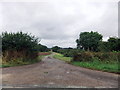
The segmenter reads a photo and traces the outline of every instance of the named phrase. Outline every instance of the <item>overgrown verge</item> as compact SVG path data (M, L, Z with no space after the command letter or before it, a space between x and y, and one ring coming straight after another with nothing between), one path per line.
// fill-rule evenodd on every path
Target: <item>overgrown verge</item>
M56 58L67 62L73 65L87 68L92 69L103 71L116 73L120 73L120 68L118 67L119 65L119 60L118 62L120 54L119 52L108 52L110 53L106 52L108 53L104 52L82 52L77 54L73 57L65 57L64 55L57 53L54 55L54 58Z
M19 66L33 64L39 62L46 56L50 55L52 53L48 52L39 52L39 56L35 59L33 60L34 59L28 60L24 60L23 62L23 60L19 58L15 60L12 60L8 62L2 61L2 65L1 63L0 67L8 67ZM2 60L2 59L1 58L1 60Z

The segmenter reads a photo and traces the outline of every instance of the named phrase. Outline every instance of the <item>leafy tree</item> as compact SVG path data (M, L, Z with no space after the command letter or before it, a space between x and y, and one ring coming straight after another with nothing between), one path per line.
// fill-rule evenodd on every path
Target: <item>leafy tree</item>
M84 50L97 51L98 49L99 42L102 40L102 35L97 32L90 31L92 32L84 32L80 33L79 37L80 38L76 40L77 46L77 48L84 49Z
M61 50L61 48L57 46L53 46L55 47L52 47L52 51L55 52L57 52L60 48Z
M108 39L108 43L110 47L109 49L112 51L120 51L120 38L109 37L111 38Z
M50 50L46 47L48 46L46 46L39 44L37 48L37 50L41 52L46 52Z
M103 52L107 52L110 51L110 46L108 42L106 41L101 41L99 44L99 48L98 46L99 51Z

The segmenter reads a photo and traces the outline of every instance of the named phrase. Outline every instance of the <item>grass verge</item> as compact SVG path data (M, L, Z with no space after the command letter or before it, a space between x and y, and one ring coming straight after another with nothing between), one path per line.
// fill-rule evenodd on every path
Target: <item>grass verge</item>
M66 62L70 62L72 58L70 57L64 57L64 55L57 53L54 54L56 55L52 56L57 59L62 60Z
M71 62L72 65L83 67L87 68L92 69L103 71L116 73L120 73L120 70L117 63L115 64L116 63L112 64L107 63L96 61L92 61L94 62Z
M103 71L108 72L116 73L120 73L120 68L117 66L120 65L116 62L110 63L108 61L108 63L101 61L95 60L87 62L78 62L72 61L71 63L72 57L65 57L61 54L57 53L55 53L54 57L53 55L54 58L68 62L73 65L82 67L91 69Z

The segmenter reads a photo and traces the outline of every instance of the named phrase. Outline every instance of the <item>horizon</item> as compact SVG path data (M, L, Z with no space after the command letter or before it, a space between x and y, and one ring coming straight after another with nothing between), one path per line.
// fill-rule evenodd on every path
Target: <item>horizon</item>
M108 41L106 40L110 37L118 37L118 2L114 0L108 1L104 2L99 0L96 1L92 0L79 1L81 0L65 0L67 1L59 0L41 0L38 2L0 2L0 32L4 32L5 30L8 32L17 32L21 30L22 31L26 33L30 33L41 39L41 44L46 46L50 48L54 46L59 46L65 48L70 47L75 48L77 44L76 44L75 40L79 38L79 34L82 32L88 32L92 31L97 32L103 35L103 41Z

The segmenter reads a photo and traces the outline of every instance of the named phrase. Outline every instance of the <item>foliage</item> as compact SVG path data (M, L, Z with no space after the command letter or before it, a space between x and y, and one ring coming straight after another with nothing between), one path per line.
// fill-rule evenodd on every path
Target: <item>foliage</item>
M99 41L99 46L98 47L99 51L104 52L108 52L112 50L110 50L110 46L109 43L106 41L101 41L100 43Z
M62 61L70 62L72 58L70 57L65 57L64 55L57 53L54 54L56 55L52 56L57 59L64 60Z
M20 58L24 61L33 59L37 58L38 54L38 51L35 51L36 48L38 44L38 38L37 38L34 36L30 35L27 33L20 32L14 33L9 33L5 32L3 33L2 34L2 46L3 56L3 60L10 61Z
M35 48L38 43L38 38L35 38L35 36L29 35L26 33L19 32L15 33L9 33L6 32L2 33L2 49L3 51L8 50L15 50L19 51L20 50L25 50L23 49L31 51L35 49Z
M57 46L53 46L55 47L52 47L52 51L55 52L57 52L60 48L61 50L61 48Z
M36 58L38 59L33 59L35 60L31 59L29 61L27 60L23 61L22 58L18 58L14 60L8 61L7 62L3 60L2 62L2 66L1 64L0 67L8 67L19 66L24 65L33 64L38 62L42 60L42 58L45 58L43 57L47 55L40 55Z
M78 53L74 55L73 60L74 61L91 61L93 57L93 54L89 52L80 52L82 53Z
M48 47L40 44L38 44L37 49L39 52L47 52L51 50L47 48Z
M111 63L109 62L113 63L114 62L118 62L118 61L120 58L120 52L80 52L82 53L77 53L75 56L74 54L73 61L81 61L79 62L84 61L95 61L93 60L97 58L99 61L107 62Z
M120 38L117 38L111 37L108 39L108 43L111 51L120 51Z
M107 40L109 41L101 41L99 44L99 48L98 46L99 51L104 52L116 51L120 51L120 38L111 37Z
M112 62L107 62L103 60L98 60L100 59L96 57L92 58L93 59L88 61L86 60L79 62L81 61L71 61L72 59L72 57L65 57L64 55L57 53L54 54L56 55L52 56L57 59L65 61L76 66L84 67L87 68L99 70L104 71L118 73L120 73L120 68L117 66L119 65L118 61L116 61L112 59L114 61ZM92 52L87 52L85 53L89 54ZM115 54L117 53L112 52ZM93 51L92 54L94 54ZM113 57L112 55L111 57ZM115 55L114 57L116 57Z
M79 49L81 49L93 51L97 51L98 49L99 42L102 40L102 35L97 32L90 31L92 32L84 32L80 33L79 37L80 38L76 40L78 50Z
M82 51L78 49L66 48L61 48L63 49L59 49L57 52L62 54L67 57L72 57L77 53Z

